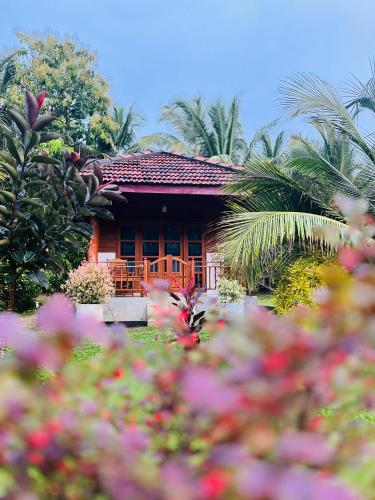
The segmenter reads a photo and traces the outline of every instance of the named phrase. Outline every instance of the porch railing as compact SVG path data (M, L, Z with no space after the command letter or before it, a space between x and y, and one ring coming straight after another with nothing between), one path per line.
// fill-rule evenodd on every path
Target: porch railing
M208 290L215 290L217 281L220 274L221 265L217 263L193 259L186 261L168 254L167 256L152 260L145 259L142 261L130 261L122 259L114 259L106 262L107 267L108 266L114 282L116 296L130 296L137 295L144 296L148 294L142 283L151 284L156 280L163 280L168 281L171 290L178 291L179 286L185 287L190 281L193 278L197 286L204 287Z

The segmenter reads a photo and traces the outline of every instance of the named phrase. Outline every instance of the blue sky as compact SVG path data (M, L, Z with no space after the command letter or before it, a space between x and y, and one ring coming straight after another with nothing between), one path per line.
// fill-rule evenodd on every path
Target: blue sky
M110 83L112 97L116 103L126 106L133 102L148 120L141 131L147 133L163 128L157 123L161 105L179 97L191 97L199 93L208 99L220 97L228 101L235 94L240 94L242 102L242 116L248 138L259 126L282 114L277 99L277 89L283 79L296 72L313 72L341 89L351 72L364 79L369 75L369 58L375 56L374 0L40 0L33 2L26 0L0 0L0 51L16 45L15 29L36 32L50 31L55 34L72 36L95 51L98 59L97 68ZM287 124L287 130L297 129L299 124Z

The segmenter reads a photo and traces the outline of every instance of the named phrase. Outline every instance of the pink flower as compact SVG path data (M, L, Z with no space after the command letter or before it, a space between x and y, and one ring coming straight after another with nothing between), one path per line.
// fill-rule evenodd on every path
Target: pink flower
M75 319L75 314L73 304L62 294L55 294L47 300L46 304L39 309L38 314L38 325L44 332L55 332L62 333L70 331Z

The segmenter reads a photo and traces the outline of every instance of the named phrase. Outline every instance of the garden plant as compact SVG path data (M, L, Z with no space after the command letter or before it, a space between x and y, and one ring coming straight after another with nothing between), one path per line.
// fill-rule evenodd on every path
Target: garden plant
M43 150L43 144L57 137L55 133L44 130L54 121L54 116L39 114L46 97L45 91L37 95L25 90L25 109L16 107L6 110L11 126L0 123L0 131L6 139L6 149L0 151L0 172L5 175L0 191L0 272L4 283L9 285L7 308L13 310L18 279L24 274L47 288L48 280L44 270L64 270L64 253L69 252L72 256L80 254L83 240L89 241L94 231L89 219L94 216L113 219L112 213L105 208L112 204L112 200L124 201L116 185L109 183L104 184L100 168L95 164L85 175L81 175L81 168L86 162L77 152L71 152L61 161L46 154Z

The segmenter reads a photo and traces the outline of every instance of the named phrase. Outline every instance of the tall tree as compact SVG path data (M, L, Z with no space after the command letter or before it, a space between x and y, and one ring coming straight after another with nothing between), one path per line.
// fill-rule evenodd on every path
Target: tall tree
M8 93L8 99L13 103L18 105L22 104L22 95L23 89L27 88L35 92L42 88L46 91L48 96L45 106L48 112L55 116L54 128L62 135L66 143L77 143L86 140L90 119L96 115L102 117L106 115L111 103L107 93L108 85L95 69L96 57L92 52L70 39L60 39L52 35L43 36L18 32L17 36L22 45L23 51L17 54L14 69L13 84Z
M200 154L207 157L215 157L235 163L241 162L246 146L243 136L243 131L239 113L239 101L237 97L233 99L227 108L222 101L218 100L208 104L204 103L201 97L197 97L192 100L176 100L170 105L164 107L160 119L170 124L176 134L156 134L149 136L142 141L143 144L152 143L176 149L183 149L194 154Z

